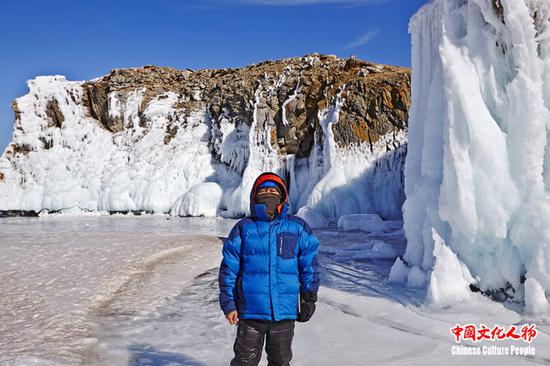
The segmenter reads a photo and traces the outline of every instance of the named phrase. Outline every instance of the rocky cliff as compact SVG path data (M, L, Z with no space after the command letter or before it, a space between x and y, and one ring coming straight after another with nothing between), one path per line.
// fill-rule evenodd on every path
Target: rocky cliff
M71 82L60 76L42 77L29 81L29 94L14 101L12 105L15 115L13 140L0 159L0 189L2 210L62 210L76 207L86 210L171 212L186 215L212 215L239 216L247 213L247 191L256 174L264 170L277 171L292 189L291 202L294 211L307 206L314 211L322 196L346 187L346 182L356 178L365 180L356 202L343 210L350 212L376 212L388 217L399 217L402 200L402 170L410 93L410 71L405 68L375 64L354 58L342 59L329 55L312 54L299 58L263 62L239 69L183 70L153 66L112 70L109 75L86 82ZM391 192L378 185L387 172L395 172L397 181ZM333 220L343 208L317 207L320 215ZM375 187L394 203L381 203L369 197ZM385 173L377 172L377 165L384 165Z

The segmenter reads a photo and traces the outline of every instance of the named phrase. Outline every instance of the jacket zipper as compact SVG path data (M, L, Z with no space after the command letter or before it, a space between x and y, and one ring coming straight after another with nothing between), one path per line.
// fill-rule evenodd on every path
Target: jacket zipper
M268 240L269 250L270 255L269 256L269 272L268 270L269 276L269 286L270 304L272 320L275 320L273 304L271 286L272 288L271 279L271 239L271 234L272 222L269 222Z

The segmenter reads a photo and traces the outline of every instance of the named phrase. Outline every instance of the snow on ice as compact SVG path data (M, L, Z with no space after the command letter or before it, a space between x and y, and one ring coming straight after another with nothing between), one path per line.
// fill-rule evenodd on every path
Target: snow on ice
M0 316L0 365L133 365L160 364L227 365L233 354L232 347L237 328L228 324L219 308L217 279L222 241L236 221L220 218L171 217L167 215L128 216L103 213L78 213L74 210L69 214L46 214L39 218L0 218L0 287L2 312ZM314 365L416 364L420 360L426 364L439 365L449 362L453 336L449 331L454 324L483 323L508 327L524 321L519 314L478 294L471 301L452 308L424 307L425 290L388 285L387 278L395 256L405 253L405 241L401 229L389 225L389 231L382 233L328 229L314 230L321 243L319 251L321 285L316 313L309 323L297 323L293 348L293 365ZM532 343L538 350L533 358L499 357L498 364L515 366L534 362L543 363L550 355L546 346L550 340L548 325L540 324L537 329L541 332ZM441 273L442 281L452 280L454 272L462 267L439 267L436 271L448 271L449 276ZM487 358L468 358L468 364L487 365ZM455 363L464 362L464 358L457 358ZM267 364L264 351L262 365Z
M384 232L386 229L386 225L382 219L378 215L374 214L353 214L349 215L342 215L338 220L338 229L345 231L354 230L360 230L368 232Z

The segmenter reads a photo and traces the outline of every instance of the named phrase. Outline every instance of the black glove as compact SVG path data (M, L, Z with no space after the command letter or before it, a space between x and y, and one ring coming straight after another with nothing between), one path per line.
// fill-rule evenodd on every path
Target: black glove
M297 319L298 322L307 322L311 318L315 311L316 307L315 303L317 300L317 293L310 293L300 292L300 312Z

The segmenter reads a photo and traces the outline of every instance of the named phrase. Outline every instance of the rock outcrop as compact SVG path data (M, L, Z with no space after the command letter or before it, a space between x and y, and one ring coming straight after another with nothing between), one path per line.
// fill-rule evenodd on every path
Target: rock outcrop
M41 185L35 173L28 173L28 162L23 163L24 158L40 151L62 148L80 150L98 135L111 140L119 153L123 150L130 165L133 157L127 150L154 135L155 144L162 143L168 151L182 145L182 136L200 125L208 127L198 140L207 144L213 160L225 165L235 174L242 176L247 168L253 133L258 134L257 146L262 145L262 157L267 152L282 159L292 158L297 160L311 158L317 145L322 153L329 133L335 149L346 149L356 146L368 146L372 154L382 144L388 144L383 150L389 152L402 145L402 140L386 137L406 131L410 94L410 71L406 68L374 64L353 58L341 59L331 55L312 54L299 58L263 62L243 68L188 70L151 66L113 70L106 76L86 82L68 82L59 77L31 80L30 89L39 103L20 98L12 104L15 115L15 139L3 154L4 164L0 163L0 174L10 176L24 186L30 179ZM68 129L75 129L74 123L83 124L95 123L103 132L82 133L77 142L60 137ZM0 209L56 209L45 205L41 206L14 204ZM123 204L115 209L159 209L137 204ZM98 203L97 209L109 207ZM162 210L166 211L170 207L165 203ZM101 148L108 149L105 141ZM135 201L130 193L128 200ZM111 150L101 153L113 154Z
M147 128L152 124L142 115L149 102L164 93L175 92L179 97L173 108L178 112L173 117L176 121L179 113L188 114L192 111L206 109L214 123L224 117L235 123L246 123L250 125L253 119L253 106L250 102L255 100L255 93L260 88L266 92L259 100L259 109L265 109L257 123L257 128L263 128L266 123L275 127L269 143L282 154L297 154L297 158L308 156L313 145L313 132L320 128L318 114L332 103L339 92L347 100L341 112L338 124L334 126L335 142L340 146L364 142L374 143L383 135L396 129L405 129L410 98L410 74L407 68L379 65L355 59L339 59L334 56L314 54L300 58L265 62L239 69L226 69L193 71L151 66L128 69L115 69L108 75L98 80L84 84L85 96L83 101L94 118L109 131L115 133L132 126L125 125L122 116L109 115L110 108L109 95L116 94L122 101L137 90L144 90L138 113L139 125ZM166 144L170 141L177 129L176 124L167 129Z

